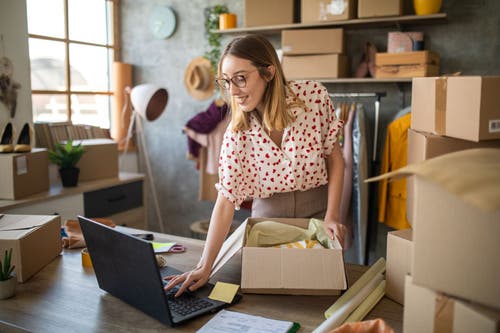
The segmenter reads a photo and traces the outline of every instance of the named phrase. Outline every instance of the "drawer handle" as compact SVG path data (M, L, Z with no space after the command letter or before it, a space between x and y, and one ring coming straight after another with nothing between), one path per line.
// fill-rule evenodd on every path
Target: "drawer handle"
M120 201L126 198L126 195L123 194L115 197L108 198L107 201L111 203L114 202Z

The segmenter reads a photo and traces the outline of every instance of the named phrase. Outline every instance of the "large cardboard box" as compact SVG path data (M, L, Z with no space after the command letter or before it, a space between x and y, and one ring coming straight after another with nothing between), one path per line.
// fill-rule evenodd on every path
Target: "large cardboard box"
M358 0L358 18L382 17L387 16L399 16L403 14L402 0Z
M84 140L75 140L73 144L77 144L81 143L85 150L85 152L77 165L80 168L79 181L87 181L108 178L114 178L118 177L119 171L119 167L118 146L116 142L110 139L86 139Z
M325 21L347 20L355 18L356 10L355 6L356 4L355 0L301 0L301 23L309 23Z
M286 78L290 80L293 79L323 79L348 77L348 60L346 56L342 54L324 54L322 55L287 56L283 56L283 68Z
M401 168L393 172L369 179L373 181L388 178L396 179L416 174L414 197L415 207L413 226L413 237L414 249L412 265L412 274L414 283L454 296L467 299L480 304L500 309L500 261L497 256L500 251L500 177L500 149L466 149L465 150L447 154Z
M244 13L244 23L245 27L264 26L269 25L292 24L294 21L294 0L275 0L271 1L263 0L245 0L244 5L245 6Z
M33 148L31 152L27 153L16 153L0 154L0 199L4 199L15 200L20 199L29 195L49 190L49 181L48 156L47 149L41 148Z
M401 230L389 232L387 236L387 250L386 273L386 296L399 303L400 304L404 305L404 301L405 279L406 275L411 274L411 265L413 252L412 229L404 229L406 230Z
M500 139L500 94L498 94L498 86L500 86L500 76L483 77L479 76L463 76L465 77L414 78L412 88L412 129L472 141Z
M408 164L416 163L435 157L449 153L468 149L487 148L500 148L500 140L492 140L476 142L469 141L431 134L432 133L420 132L409 128L408 135ZM413 225L414 215L414 176L412 176L407 179L407 217L409 222Z
M341 29L306 29L286 30L282 30L282 50L284 55L296 55L317 54L340 53L344 53L344 30L340 28Z
M342 249L307 249L264 247L247 247L245 233L247 226L251 227L260 222L271 220L277 222L284 223L307 229L310 219L272 218L248 218L228 238L224 243L212 269L212 275L216 273L225 263L241 249L242 260L241 283L241 289L245 293L318 295L339 295L341 290L346 290L347 284Z
M0 221L0 252L2 256L5 250L13 249L13 253L12 264L15 265L15 272L19 282L24 282L44 267L60 254L62 249L61 235L60 233L61 223L59 215L44 216L42 215L3 215Z
M436 332L465 333L475 332L490 333L498 333L500 329L500 311L495 310L477 305L472 303L443 295L429 289L415 285L412 281L411 277L407 275L405 287L405 300L403 324L403 331L406 333Z

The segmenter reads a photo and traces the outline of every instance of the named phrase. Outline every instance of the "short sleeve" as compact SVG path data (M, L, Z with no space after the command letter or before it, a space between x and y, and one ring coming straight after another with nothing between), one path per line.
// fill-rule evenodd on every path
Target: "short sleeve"
M238 152L237 143L238 141L237 134L231 130L229 125L227 130L226 130L221 148L219 159L219 166L218 171L219 177L219 181L215 186L218 191L232 203L235 205L235 209L239 210L242 202L246 199L246 195L243 191L242 170Z
M334 146L338 139L339 134L343 126L343 122L336 117L334 107L327 90L323 87L321 92L322 106L322 110L320 110L321 120L322 142L324 155L330 155Z

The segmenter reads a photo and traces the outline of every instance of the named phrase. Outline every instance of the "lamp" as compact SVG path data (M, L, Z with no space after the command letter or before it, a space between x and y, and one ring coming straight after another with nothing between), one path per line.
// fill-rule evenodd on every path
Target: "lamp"
M131 117L129 127L127 133L125 146L122 158L127 153L129 142L133 135L133 130L135 123L138 142L139 150L143 155L149 184L151 191L161 233L165 233L157 195L155 183L143 134L143 119L150 121L154 121L161 116L164 111L168 101L168 94L167 90L152 84L141 84L132 88L126 86L125 92L130 95L130 99L132 107ZM123 116L127 107L127 102L122 111Z

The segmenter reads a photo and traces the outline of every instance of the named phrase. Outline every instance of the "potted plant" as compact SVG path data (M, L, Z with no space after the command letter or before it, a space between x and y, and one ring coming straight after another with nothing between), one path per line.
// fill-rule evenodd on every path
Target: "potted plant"
M209 50L205 52L205 57L210 60L214 73L217 73L217 64L219 60L220 55L221 39L222 38L221 34L216 33L213 31L219 28L219 15L225 13L229 13L228 9L226 5L216 5L211 7L205 8L204 14L205 16L205 30L209 46Z
M79 168L75 166L79 161L85 151L81 144L73 145L73 140L68 140L65 144L59 143L55 143L55 149L48 152L50 161L54 163L59 166L59 172L63 186L66 187L72 187L77 186L78 182L79 172Z
M13 272L15 266L11 266L12 249L11 247L9 251L5 250L3 262L0 258L0 299L6 299L12 297L15 293L17 283L17 279Z

